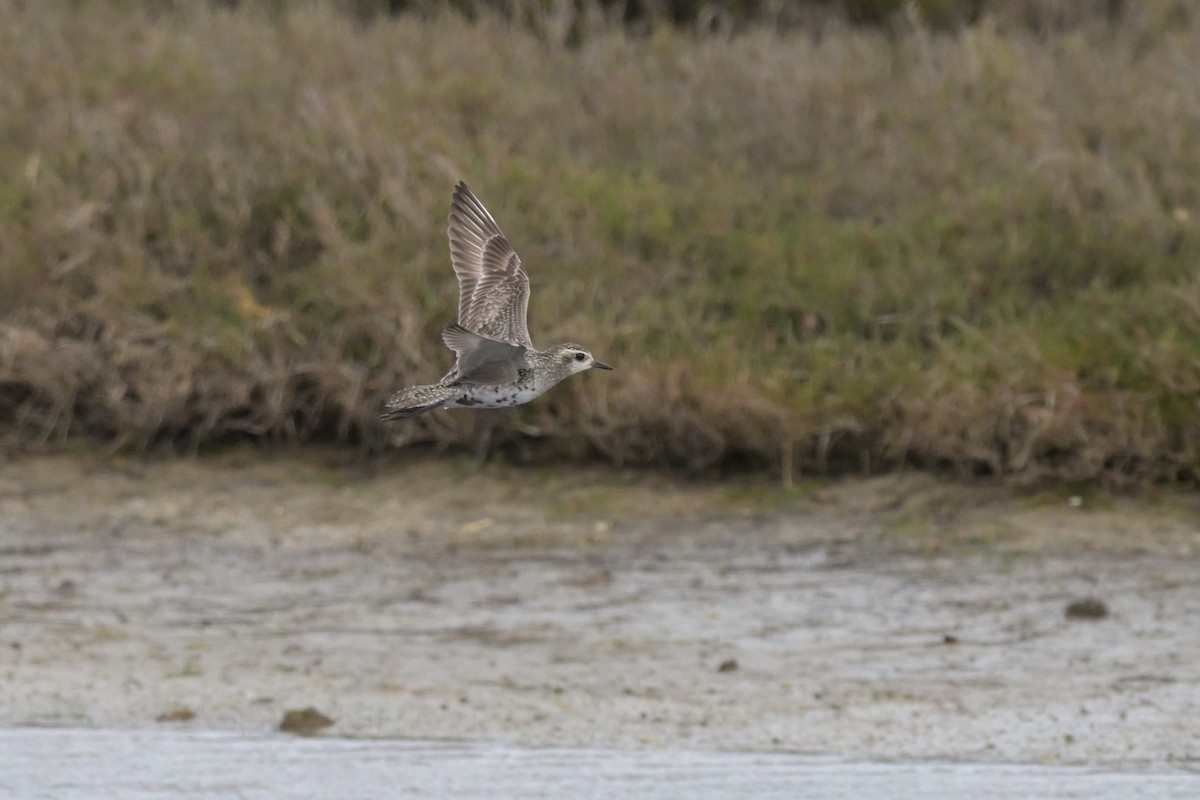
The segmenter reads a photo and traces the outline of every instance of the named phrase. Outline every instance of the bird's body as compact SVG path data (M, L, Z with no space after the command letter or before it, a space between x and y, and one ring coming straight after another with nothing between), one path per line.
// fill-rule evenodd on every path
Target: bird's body
M519 258L490 214L461 181L454 189L448 232L453 267L458 278L460 293L458 322L443 329L443 341L457 356L454 366L438 384L414 386L400 390L386 403L383 421L405 419L439 408L497 408L522 404L531 401L568 376L594 367L611 370L611 366L595 360L584 346L563 343L542 351L533 346L527 327L529 283Z

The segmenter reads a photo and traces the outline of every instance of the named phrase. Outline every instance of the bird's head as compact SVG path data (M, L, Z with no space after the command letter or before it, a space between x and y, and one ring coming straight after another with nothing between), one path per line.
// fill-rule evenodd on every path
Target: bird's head
M595 368L606 370L613 370L612 366L595 359L587 348L577 344L560 344L553 348L551 352L553 358L560 362L567 374L572 374Z

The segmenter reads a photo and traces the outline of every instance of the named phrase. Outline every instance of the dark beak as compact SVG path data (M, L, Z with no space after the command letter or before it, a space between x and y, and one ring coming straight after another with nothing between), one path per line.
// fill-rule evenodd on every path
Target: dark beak
M593 360L592 366L596 368L607 370L613 370L614 368L610 365L606 363L597 360Z

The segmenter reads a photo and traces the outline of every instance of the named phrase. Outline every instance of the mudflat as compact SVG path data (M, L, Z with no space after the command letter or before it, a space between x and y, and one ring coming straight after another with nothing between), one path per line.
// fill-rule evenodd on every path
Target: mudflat
M274 730L289 711L311 707L333 722L320 732L346 736L489 741L513 744L771 750L879 759L913 758L1080 763L1200 762L1200 502L1190 496L1126 499L957 485L918 475L809 484L786 490L753 481L683 482L652 473L468 465L424 458L337 464L340 454L304 452L152 462L59 456L10 459L0 470L0 724Z

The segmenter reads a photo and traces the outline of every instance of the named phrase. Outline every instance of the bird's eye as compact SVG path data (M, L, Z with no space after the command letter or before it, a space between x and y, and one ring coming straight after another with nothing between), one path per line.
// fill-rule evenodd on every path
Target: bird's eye
M583 353L575 353L575 361L582 362L586 360L586 355Z

